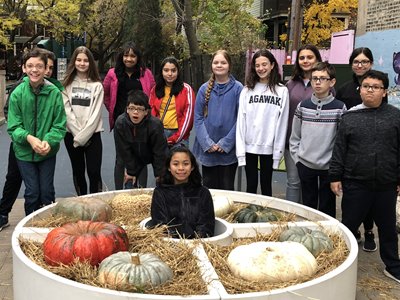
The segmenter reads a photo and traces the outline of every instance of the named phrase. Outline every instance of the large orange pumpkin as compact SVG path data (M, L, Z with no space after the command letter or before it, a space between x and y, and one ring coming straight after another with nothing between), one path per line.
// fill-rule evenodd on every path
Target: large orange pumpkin
M114 253L121 251L127 251L129 246L128 238L124 229L116 225L104 222L79 221L76 223L68 223L49 232L43 244L44 257L46 262L50 265L55 266L62 264L68 265L73 263L76 258L82 261L89 261L91 265L97 265L105 258Z

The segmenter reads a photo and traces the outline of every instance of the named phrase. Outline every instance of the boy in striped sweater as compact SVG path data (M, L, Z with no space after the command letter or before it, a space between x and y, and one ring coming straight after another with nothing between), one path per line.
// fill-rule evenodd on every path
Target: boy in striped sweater
M344 103L337 99L331 94L330 90L336 83L334 67L326 62L320 62L315 65L312 70L311 83L313 90L313 94L310 99L304 100L297 106L293 120L292 131L289 142L290 152L296 164L300 178L303 204L310 207L317 209L335 218L336 213L335 194L331 191L328 175L329 164L341 115L346 111L346 107Z

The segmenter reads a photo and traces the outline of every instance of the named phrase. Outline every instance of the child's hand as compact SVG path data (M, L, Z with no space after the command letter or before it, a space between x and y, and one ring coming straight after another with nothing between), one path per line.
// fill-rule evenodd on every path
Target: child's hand
M51 148L48 142L46 141L42 141L42 152L40 153L39 154L43 156L47 155L50 152Z
M36 137L32 136L33 135L28 135L27 138L28 143L30 144L32 148L35 152L36 153L42 155L43 149L43 144L41 140Z
M331 182L330 185L332 192L337 196L342 196L342 185L341 181L337 181L339 182Z
M215 144L206 152L212 153L218 151L219 147L219 146Z
M126 173L128 172L125 170L124 179L124 184L128 182L128 181L132 181L132 183L133 185L136 181L136 177L134 176L132 176Z

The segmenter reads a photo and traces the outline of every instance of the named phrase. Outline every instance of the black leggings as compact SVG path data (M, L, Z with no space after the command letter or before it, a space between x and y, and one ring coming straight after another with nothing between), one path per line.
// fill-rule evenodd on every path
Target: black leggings
M213 189L234 190L234 183L238 162L230 165L219 165L210 167L206 166L202 166L203 185L209 188Z
M73 135L67 132L64 140L67 151L71 161L73 176L73 181L77 195L87 195L87 184L85 174L85 169L87 169L90 188L89 186L90 193L102 192L102 180L101 176L102 154L102 144L100 132L94 133L88 142L87 146L73 147Z
M245 166L247 185L247 192L256 194L258 185L258 162L260 159L260 179L261 191L262 195L272 196L272 182L273 166L273 162L272 155L260 155L256 154L246 153L246 166Z

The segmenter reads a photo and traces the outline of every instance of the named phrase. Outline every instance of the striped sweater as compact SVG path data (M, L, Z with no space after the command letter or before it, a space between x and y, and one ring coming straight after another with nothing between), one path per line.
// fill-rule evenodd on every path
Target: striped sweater
M329 164L339 123L341 116L346 110L345 104L341 101L336 99L331 94L325 98L319 99L312 95L311 99L305 100L298 104L292 124L292 131L289 142L290 152L295 162L300 162L304 165L312 169L321 170L329 170Z

